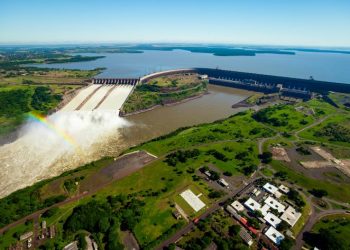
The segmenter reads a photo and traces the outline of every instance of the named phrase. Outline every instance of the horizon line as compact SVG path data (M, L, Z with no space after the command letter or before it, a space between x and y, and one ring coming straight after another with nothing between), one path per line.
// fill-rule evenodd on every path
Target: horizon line
M312 48L329 48L346 49L350 49L350 45L316 45L318 44L313 45L293 44L281 44L247 43L241 43L219 42L199 42L183 41L185 42L177 41L171 41L173 42L165 41L141 41L137 42L133 41L114 41L87 42L85 41L66 41L62 42L0 42L0 46L66 46L89 45L128 45L151 44L162 44L166 45L171 44L179 44L184 45L188 44L197 45L216 45L239 46L271 46L279 47Z

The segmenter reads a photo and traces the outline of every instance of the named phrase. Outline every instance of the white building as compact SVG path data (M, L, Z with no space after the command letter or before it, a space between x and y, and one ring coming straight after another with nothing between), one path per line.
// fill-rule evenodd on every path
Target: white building
M264 218L267 223L268 223L275 228L277 228L278 224L282 223L281 222L281 219L279 218L275 215L271 213L268 213Z
M222 178L218 180L219 184L223 186L224 187L228 188L229 186L229 185L226 181L226 180Z
M272 194L275 194L276 191L278 191L278 188L275 186L269 183L266 183L263 187L266 191Z
M244 206L238 201L234 201L231 205L237 212L240 212L244 210Z
M195 212L197 212L203 208L204 206L205 208L205 203L189 189L188 189L180 194L180 196L192 207Z
M277 190L279 189L275 186L269 183L266 183L263 187L266 191L272 194L277 198L280 198L282 195L282 193Z
M261 206L260 204L253 199L251 198L249 198L244 204L246 207L253 211L258 210L260 210Z
M211 177L211 174L208 170L204 172L207 177Z
M284 193L286 194L289 193L290 189L287 187L281 184L278 188L280 189L278 190L280 190Z
M279 213L281 213L285 211L285 206L273 198L271 197L269 197L263 202L272 208L278 210Z
M271 241L277 245L279 245L284 238L284 235L282 234L273 227L271 226L265 233L265 234Z
M280 218L286 222L291 226L293 227L299 219L301 217L301 213L298 212L291 206L290 205L282 215Z

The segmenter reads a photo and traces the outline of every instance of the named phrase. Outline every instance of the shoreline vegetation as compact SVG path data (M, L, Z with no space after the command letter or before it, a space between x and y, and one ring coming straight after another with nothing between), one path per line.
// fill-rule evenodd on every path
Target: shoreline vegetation
M167 106L174 105L200 97L209 92L207 88L208 81L200 78L199 74L176 74L164 77L158 77L147 82L136 86L133 92L129 96L123 105L120 111L120 116L124 117L135 114L146 112L161 106Z

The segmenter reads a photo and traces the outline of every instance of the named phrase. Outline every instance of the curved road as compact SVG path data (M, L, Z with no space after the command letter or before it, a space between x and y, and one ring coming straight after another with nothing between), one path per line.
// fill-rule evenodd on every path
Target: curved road
M296 243L294 247L294 249L299 250L301 249L304 243L303 238L303 234L308 231L311 231L312 228L317 221L326 216L332 215L347 214L346 210L337 209L327 210L321 212L316 214L313 206L312 208L312 212L307 222L304 226L303 228L298 235L296 239Z

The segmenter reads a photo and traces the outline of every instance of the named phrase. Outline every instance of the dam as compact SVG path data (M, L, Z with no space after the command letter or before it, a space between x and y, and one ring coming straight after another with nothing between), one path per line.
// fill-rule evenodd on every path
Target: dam
M100 110L119 111L123 104L127 98L139 81L139 79L127 79L112 78L108 79L92 79L92 84L89 85L80 90L61 110L65 112L76 111L87 111Z

